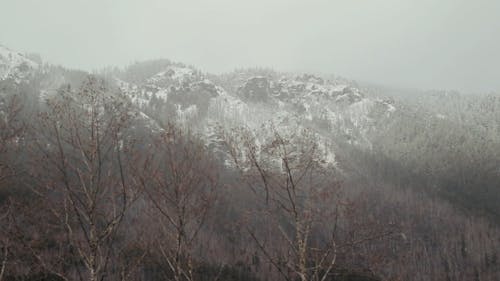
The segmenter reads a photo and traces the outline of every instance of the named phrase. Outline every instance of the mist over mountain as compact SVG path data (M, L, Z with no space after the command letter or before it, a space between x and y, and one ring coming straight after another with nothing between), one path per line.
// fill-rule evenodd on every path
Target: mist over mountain
M118 4L109 0L69 1L64 0L34 1L3 0L0 36L1 42L20 52L38 52L49 62L89 71L107 66L124 66L131 62L164 57L194 65L206 72L219 73L229 72L238 67L270 67L289 72L333 73L357 80L404 88L431 89L451 89L469 93L499 92L498 72L500 43L498 32L500 25L497 14L500 4L497 0L482 0L480 4L462 0L421 1L403 0L383 0L365 3L355 1L293 0L269 0L238 1L228 0L194 1L125 0Z
M34 54L26 55L0 45L0 192L1 216L0 245L2 266L0 280L200 280L498 280L500 276L500 96L495 94L465 95L455 91L403 91L328 75L281 72L266 68L245 68L222 74L206 73L193 66L164 59L137 62L122 68L108 68L93 73L56 66Z

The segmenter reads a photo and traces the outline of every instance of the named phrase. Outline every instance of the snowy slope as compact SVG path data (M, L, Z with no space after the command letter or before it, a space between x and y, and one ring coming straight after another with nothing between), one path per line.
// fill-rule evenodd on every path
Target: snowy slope
M38 63L34 62L23 55L14 51L13 51L6 47L0 45L0 80L13 79L17 83L24 81L29 78L32 73L32 71L38 69L39 67Z
M107 76L133 104L137 113L137 125L148 131L161 131L161 124L172 123L196 133L212 149L223 154L227 153L224 143L227 138L240 139L242 133L247 134L257 149L258 157L269 157L261 154L277 134L289 140L294 149L300 149L305 135L314 143L320 157L319 162L334 166L338 165L335 152L341 143L370 149L372 136L398 110L392 102L378 98L366 96L356 85L346 80L334 78L329 79L309 74L283 74L270 71L243 70L227 75L216 76L203 73L193 67L169 62L157 62L153 61L138 65L134 71L113 73ZM17 83L29 80L40 65L26 57L0 45L0 80L10 79ZM85 77L85 73L44 66L43 77L41 81L40 96L42 101L57 92L58 88L69 83L76 87ZM240 157L244 158L244 143L235 143L241 153ZM271 157L268 162L275 162Z
M143 112L153 112L150 117L155 118L169 117L162 121L173 122L182 127L187 127L195 131L213 149L223 151L223 139L229 137L239 139L233 134L242 134L241 128L250 135L256 147L261 147L277 133L287 139L298 139L302 132L309 131L308 136L316 142L322 162L331 165L336 165L335 152L338 142L345 142L355 145L370 148L370 132L375 130L381 119L388 118L396 109L390 102L379 99L366 97L355 87L342 80L328 80L312 75L295 76L291 75L283 75L279 78L262 75L251 75L242 80L231 79L228 83L237 84L232 91L228 91L223 83L217 85L206 76L192 68L175 66L170 66L153 75L142 84L138 84L116 79L118 85ZM240 151L244 151L243 143L240 144ZM235 76L245 77L244 74Z

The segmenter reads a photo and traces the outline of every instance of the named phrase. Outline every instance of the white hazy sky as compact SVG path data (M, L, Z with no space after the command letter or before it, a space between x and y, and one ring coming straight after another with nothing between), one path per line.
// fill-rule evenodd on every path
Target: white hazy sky
M264 66L283 71L307 71L340 75L348 78L401 87L428 89L454 89L473 92L500 91L500 0L264 0L0 0L0 43L18 51L40 53L45 61L88 70L110 65L124 66L132 61L162 57L195 65L203 70L215 73L226 72L238 67Z

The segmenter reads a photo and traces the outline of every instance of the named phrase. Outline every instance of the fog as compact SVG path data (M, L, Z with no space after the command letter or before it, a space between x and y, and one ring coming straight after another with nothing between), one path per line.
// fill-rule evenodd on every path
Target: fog
M0 0L0 43L19 51L40 53L46 61L70 67L91 70L110 65L123 66L137 60L166 58L195 65L203 70L216 73L227 72L239 67L262 66L282 71L305 71L334 74L357 80L400 87L427 89L455 89L467 92L500 92L500 20L498 16L500 1L427 0L419 1L385 0L381 1L285 0L256 0L248 1L226 0L196 1L124 0L118 1L104 0Z

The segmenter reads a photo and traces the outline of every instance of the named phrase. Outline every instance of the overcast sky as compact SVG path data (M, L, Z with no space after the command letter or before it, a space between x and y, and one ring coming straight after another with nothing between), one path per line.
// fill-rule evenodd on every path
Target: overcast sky
M0 43L18 51L40 53L45 61L75 68L90 70L109 65L122 66L134 61L161 57L192 64L207 72L227 72L239 67L258 66L272 67L282 71L305 71L334 74L353 79L392 86L427 89L455 89L475 92L500 91L500 1L495 0L291 0L0 0Z

